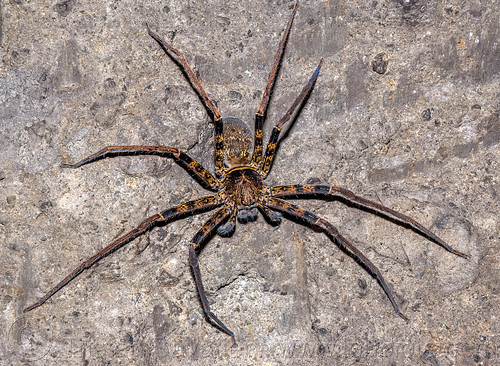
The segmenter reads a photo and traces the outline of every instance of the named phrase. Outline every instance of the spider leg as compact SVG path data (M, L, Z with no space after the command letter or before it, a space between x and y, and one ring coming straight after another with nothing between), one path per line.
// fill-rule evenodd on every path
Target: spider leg
M261 211L265 217L270 223L274 225L278 225L281 223L282 215L281 213L276 211L272 210L263 204L259 202L258 206Z
M236 345L234 333L227 328L215 315L210 309L206 294L203 285L196 251L204 240L211 234L211 232L224 222L229 217L235 214L236 209L225 206L215 213L204 225L193 238L189 245L189 261L193 271L196 285L200 298L203 310L206 316L212 321L225 333L232 337L233 342L233 346Z
M282 118L276 123L274 127L265 152L264 159L261 165L261 169L265 178L269 172L276 153L278 140L282 127L291 117L296 108L301 104L313 87L317 79L322 63L323 59L321 59L317 67L312 76L295 100L292 105Z
M172 52L177 57L181 64L183 70L187 75L191 84L197 92L200 95L205 106L212 114L214 120L215 130L214 134L215 138L215 166L218 173L224 170L223 145L223 127L222 118L220 113L215 105L208 96L204 90L200 82L191 68L183 54L166 42L149 28L148 24L145 24L148 30L148 34L170 55L171 55L168 51Z
M369 210L374 211L399 223L409 226L422 235L430 239L441 246L448 251L456 255L468 259L467 255L454 249L447 244L434 233L413 219L403 214L377 203L358 196L346 189L334 186L318 185L288 185L286 186L276 186L271 189L271 196L283 198L288 197L301 197L315 195L321 195L327 197L337 197Z
M254 164L259 164L262 158L263 142L263 125L267 109L276 78L279 67L281 63L283 53L292 25L298 5L299 1L297 1L292 11L285 31L283 35L274 59L273 67L269 76L265 91L255 117L255 135L254 150L252 160Z
M217 232L219 236L225 237L229 237L234 233L236 225L237 214L237 210L234 210L231 214L227 222L221 225L217 228Z
M146 219L131 231L115 240L97 253L83 262L53 288L35 303L24 309L25 313L30 311L42 305L51 297L85 270L89 268L102 258L118 249L142 234L158 223L164 222L184 216L188 214L215 208L220 205L217 196L208 196L196 200L187 202L181 205L176 206L154 215Z
M68 168L77 168L81 166L109 156L131 154L140 154L163 155L174 158L176 162L180 163L183 167L202 181L212 190L217 190L218 183L212 174L200 164L194 160L185 153L176 148L164 146L146 146L134 145L132 146L108 146L74 164L62 164L61 167Z
M159 36L150 29L148 24L146 24L147 29L149 34L163 49L167 51L171 51L177 57L180 62L184 72L186 73L192 85L202 98L203 102L208 110L210 110L216 120L221 120L221 115L214 103L210 99L204 90L200 82L191 68L187 62L185 56L176 49L166 42ZM167 52L167 54L171 54Z
M352 254L356 259L360 261L368 272L376 278L389 299L397 315L408 322L408 318L400 311L393 294L386 282L379 269L358 249L339 233L339 231L330 223L311 212L303 209L293 204L280 199L270 197L266 205L272 209L286 213L294 217L307 222L312 225L321 229L334 238L338 245L342 247Z

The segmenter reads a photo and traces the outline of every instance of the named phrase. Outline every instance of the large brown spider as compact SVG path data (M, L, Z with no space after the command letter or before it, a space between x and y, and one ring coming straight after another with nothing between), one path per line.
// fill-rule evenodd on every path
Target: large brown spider
M232 117L222 118L220 112L208 96L182 54L151 31L147 25L149 35L181 66L213 119L215 127L215 176L185 153L176 148L164 146L108 146L75 164L62 164L67 168L76 168L105 157L129 154L153 154L172 158L214 194L181 204L149 217L133 230L117 239L81 264L77 268L34 304L26 308L24 312L30 311L41 305L82 272L110 253L116 250L156 225L221 207L196 234L189 245L189 261L193 271L196 285L205 315L235 342L234 334L211 312L202 282L197 255L200 246L216 229L219 235L228 236L234 232L237 218L242 223L256 221L259 209L267 220L274 224L279 224L282 214L307 224L325 233L345 251L360 262L363 266L379 283L389 299L397 315L407 321L406 316L401 313L390 289L378 268L352 244L340 234L334 226L321 217L294 204L287 202L282 198L309 198L313 196L321 198L335 198L383 216L401 225L409 227L458 256L468 258L465 254L453 249L428 229L409 217L372 201L362 198L341 187L321 185L283 185L271 187L263 183L269 172L275 156L282 126L289 120L298 106L302 105L315 84L322 63L321 59L313 74L289 109L274 127L266 149L263 155L263 125L270 97L286 43L298 5L297 0L278 48L264 94L256 114L254 139L252 152L252 133L240 119Z

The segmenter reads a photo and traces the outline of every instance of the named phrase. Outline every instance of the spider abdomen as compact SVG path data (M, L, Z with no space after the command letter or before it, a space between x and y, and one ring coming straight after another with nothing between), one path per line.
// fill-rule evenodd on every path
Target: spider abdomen
M261 175L257 171L257 170L251 167L237 167L239 168L234 168L228 171L224 180L225 194L239 209L245 209L254 206L261 195L263 184Z
M224 117L223 122L224 148L224 161L229 168L234 168L240 166L245 166L250 163L253 144L253 135L249 128L241 119L233 117Z

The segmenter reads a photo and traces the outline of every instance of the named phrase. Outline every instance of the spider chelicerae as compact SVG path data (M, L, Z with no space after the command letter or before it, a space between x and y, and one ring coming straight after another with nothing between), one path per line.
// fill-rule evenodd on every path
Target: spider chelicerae
M299 221L325 233L350 255L359 261L368 272L377 280L389 299L397 315L406 320L406 316L402 314L390 289L380 271L364 254L339 233L332 224L315 214L285 200L287 198L310 198L337 199L378 214L413 230L436 243L455 255L466 258L465 254L453 249L428 229L409 217L377 203L358 196L344 188L324 185L290 185L268 186L264 184L275 157L281 129L308 97L317 79L322 63L322 59L309 80L286 113L274 126L265 151L263 151L263 125L274 84L288 37L298 5L297 0L279 45L263 96L255 116L255 130L253 135L247 126L240 119L232 117L223 118L216 106L207 95L198 79L183 55L157 35L146 25L150 36L179 64L214 121L215 152L214 157L215 175L179 149L165 146L108 146L75 164L62 164L66 168L76 168L105 157L132 154L150 154L171 157L213 194L165 210L146 219L131 231L117 239L78 266L65 278L35 303L23 311L28 312L40 306L82 272L107 255L159 224L164 224L184 217L219 208L197 233L189 244L189 262L192 268L196 285L205 316L235 341L234 334L210 309L201 278L197 254L202 243L216 231L220 236L229 236L234 232L237 220L242 223L256 221L259 210L271 224L279 224L283 214L287 217Z

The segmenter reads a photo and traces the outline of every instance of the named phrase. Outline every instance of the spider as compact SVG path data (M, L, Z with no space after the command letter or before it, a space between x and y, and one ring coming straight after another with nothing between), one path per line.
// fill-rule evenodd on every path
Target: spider
M183 54L163 40L146 25L148 33L181 68L188 78L214 122L215 151L214 155L215 175L177 148L164 146L108 146L74 164L61 164L66 168L77 168L105 157L132 154L148 154L165 156L173 159L213 194L175 206L149 217L131 231L115 240L97 253L83 262L58 284L35 303L23 310L28 312L40 306L81 273L103 258L152 228L184 217L219 208L197 233L189 244L189 262L193 272L196 286L206 318L232 338L233 344L236 344L234 334L210 309L199 268L198 253L201 245L215 232L222 236L229 236L234 232L237 220L242 223L256 221L259 210L269 223L279 225L283 216L304 223L324 233L347 253L358 261L378 282L390 301L395 312L404 320L409 320L400 310L390 289L380 271L363 253L339 233L331 223L313 213L285 200L287 198L312 198L329 199L333 198L382 216L403 226L408 227L454 254L467 259L467 255L452 248L431 231L411 218L382 205L358 196L345 188L323 185L290 185L268 186L263 183L270 171L277 149L281 129L286 122L290 120L297 108L303 105L317 80L322 63L322 58L311 77L286 113L274 126L265 151L263 151L263 126L270 98L286 44L298 6L298 0L294 6L277 51L267 84L255 117L254 135L242 120L234 117L223 118L216 106L208 96Z

